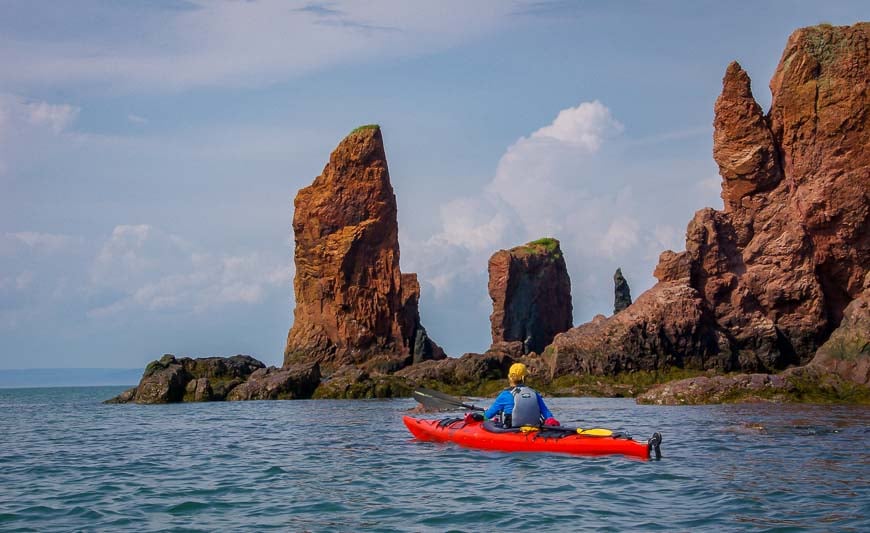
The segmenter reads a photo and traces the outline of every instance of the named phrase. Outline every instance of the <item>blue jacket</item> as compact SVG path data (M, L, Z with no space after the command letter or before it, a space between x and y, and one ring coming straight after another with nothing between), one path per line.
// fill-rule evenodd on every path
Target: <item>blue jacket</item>
M490 419L501 412L505 414L511 414L514 406L514 397L511 391L513 387L501 391L495 401L484 413L485 419ZM545 419L554 417L545 404L540 394L535 391L537 398L539 407L542 415Z

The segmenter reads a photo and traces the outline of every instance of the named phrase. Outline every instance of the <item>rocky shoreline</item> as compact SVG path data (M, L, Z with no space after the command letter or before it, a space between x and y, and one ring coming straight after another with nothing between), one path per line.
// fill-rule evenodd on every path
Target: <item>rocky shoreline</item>
M281 368L269 367L249 356L193 359L168 355L148 365L139 385L108 402L165 403L169 402L309 398L359 398L404 396L420 385L457 393L490 395L501 388L508 366L519 360L531 367L535 387L554 395L596 394L637 397L638 402L667 405L738 401L826 401L870 403L870 134L867 127L870 87L870 22L847 26L822 25L796 30L790 37L771 83L771 109L765 114L753 96L749 76L736 61L728 65L714 110L713 155L722 177L723 210L700 209L687 226L685 252L663 251L654 272L659 282L633 300L621 270L616 271L614 312L573 328L570 280L558 239L544 238L494 253L488 264L492 344L488 352L449 359L420 323L420 287L416 275L400 272L396 206L380 127L371 124L354 130L337 146L320 176L297 194L293 221L296 306Z

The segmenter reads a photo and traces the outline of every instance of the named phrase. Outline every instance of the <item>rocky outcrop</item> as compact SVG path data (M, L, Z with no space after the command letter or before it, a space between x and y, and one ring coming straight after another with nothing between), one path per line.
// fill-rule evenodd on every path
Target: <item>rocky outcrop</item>
M697 291L681 282L664 282L643 293L629 308L609 318L600 315L591 321L557 336L545 355L549 359L551 378L569 374L593 374L606 375L643 370L654 370L670 366L726 370L727 363L719 359L720 345L727 342L715 329L705 314L702 298Z
M408 367L396 373L396 376L403 378L414 384L444 384L450 386L463 386L472 388L486 381L493 380L503 380L507 375L508 369L517 360L507 354L499 351L489 351L483 354L468 353L459 358L449 358L439 361L430 361Z
M870 382L870 272L864 280L865 290L846 307L841 324L820 348L809 365L791 368L779 374L741 374L722 376L703 376L684 379L655 386L636 397L639 403L663 405L677 405L756 401L840 401L854 403L870 403L870 391L867 387Z
M614 283L614 314L618 313L632 304L632 301L629 286L621 271L618 267L613 277Z
M443 351L429 339L420 323L418 310L419 286L414 275L402 275L399 268L399 250L396 202L390 180L380 127L372 125L359 128L346 137L332 153L328 164L311 185L300 190L294 200L295 272L294 287L296 304L293 325L288 334L284 361L285 365L301 362L318 361L326 375L343 365L363 363L373 357L386 354L411 357L409 361L444 358Z
M403 378L393 375L370 372L355 366L346 366L339 369L321 382L313 396L317 399L360 399L401 397L410 396L412 389L410 384Z
M146 404L173 403L184 401L217 401L224 400L232 390L258 371L265 369L265 365L252 357L245 355L226 357L191 358L187 357L177 358L171 354L166 354L158 360L153 361L147 365L139 384L135 387L108 401L107 403L125 403L132 402Z
M870 385L870 273L865 278L865 290L846 307L840 326L835 330L827 341L820 347L810 365L835 374L844 379L860 385Z
M726 403L730 401L786 401L788 394L795 390L794 386L784 375L754 374L741 374L730 376L703 376L675 381L654 387L636 397L636 401L641 404L664 405L692 405L716 403Z
M410 344L411 363L415 364L428 360L439 360L444 359L446 355L441 347L436 344L428 335L427 331L420 322L419 308L420 286L415 273L403 274L401 276L403 302L402 303L402 316L406 322L403 326L403 331L407 331Z
M735 62L727 66L722 91L715 105L714 158L721 169L724 210L702 209L688 225L685 252L663 252L655 273L660 282L624 311L602 321L582 325L555 338L553 372L605 372L676 365L724 370L768 371L807 363L840 322L847 304L860 294L870 260L868 217L870 208L870 132L867 127L870 71L870 24L862 23L849 27L820 26L798 30L790 38L771 83L772 105L766 116L753 98L748 74Z
M493 311L490 317L493 344L516 341L522 343L523 353L540 352L551 343L555 335L572 327L572 306L569 277L559 241L551 238L545 238L507 250L500 250L491 257L488 264L489 278L489 293L493 303Z
M228 401L251 400L299 399L310 398L320 383L321 376L319 365L316 361L286 366L282 368L269 367L260 369L251 374L249 379L232 389L226 397Z

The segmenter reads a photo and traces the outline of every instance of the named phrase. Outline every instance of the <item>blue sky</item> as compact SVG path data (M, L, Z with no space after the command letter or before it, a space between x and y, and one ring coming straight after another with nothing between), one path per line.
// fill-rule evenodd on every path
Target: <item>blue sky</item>
M382 126L399 212L402 270L421 275L423 324L451 355L484 350L489 342L486 260L494 251L549 234L562 240L572 280L576 325L612 308L612 272L620 265L636 296L654 283L651 273L662 249L682 249L685 226L696 209L721 206L716 168L711 158L712 110L727 63L737 58L752 77L757 100L766 108L770 99L767 85L790 32L820 22L847 24L870 19L867 2L470 2L108 1L0 1L0 234L0 368L138 367L166 352L195 356L247 353L278 365L292 314L292 201L296 191L317 177L334 146L356 125L375 122Z

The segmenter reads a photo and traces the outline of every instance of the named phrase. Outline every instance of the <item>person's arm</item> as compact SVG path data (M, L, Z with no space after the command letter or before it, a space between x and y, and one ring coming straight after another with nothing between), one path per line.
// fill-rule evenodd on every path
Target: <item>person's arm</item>
M490 419L497 414L503 410L507 404L506 397L505 399L506 393L510 400L511 404L513 403L513 398L508 391L502 391L496 399L494 403L489 408L485 410L484 415L484 419Z
M542 417L544 419L554 418L552 412L548 408L544 402L542 397L538 392L537 397L539 406Z

